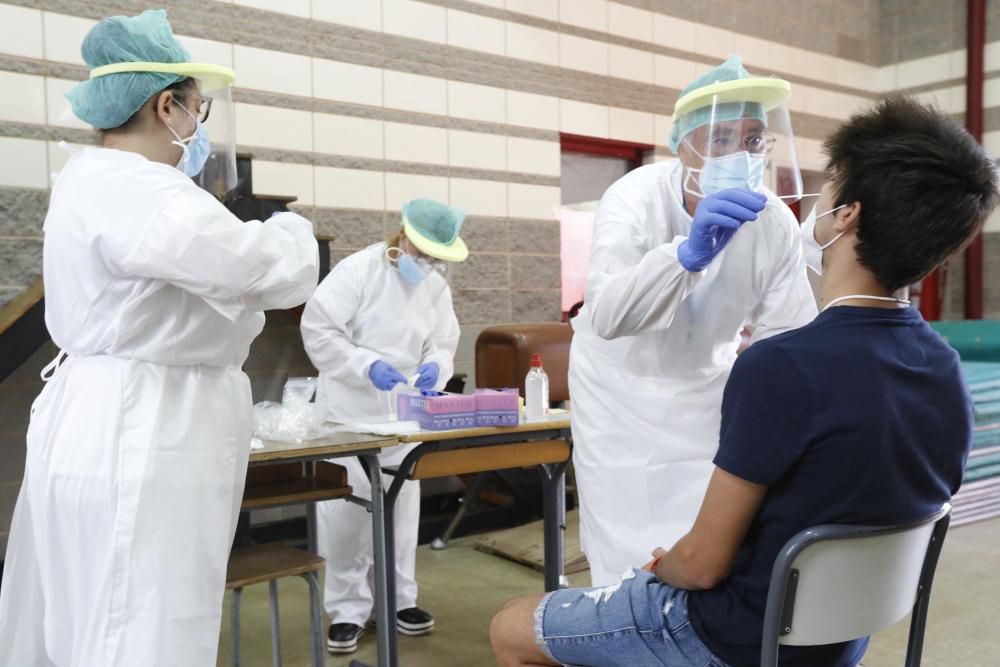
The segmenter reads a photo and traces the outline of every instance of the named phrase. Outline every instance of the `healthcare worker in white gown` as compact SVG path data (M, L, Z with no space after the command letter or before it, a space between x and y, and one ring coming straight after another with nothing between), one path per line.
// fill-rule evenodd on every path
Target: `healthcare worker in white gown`
M467 259L468 249L459 235L465 213L432 200L416 199L403 205L401 231L386 242L375 244L340 261L322 282L304 309L301 326L305 349L320 373L317 400L331 420L366 419L385 422L390 391L415 376L416 390L441 390L451 376L460 333L447 278L451 264ZM325 606L331 618L327 648L334 653L353 653L373 608L373 551L368 513L362 507L333 500L318 505L318 542L321 555L326 559ZM431 632L434 618L416 605L415 556L418 534L420 491L419 481L405 481L395 507L396 630L412 636ZM349 481L356 495L370 499L371 486L357 459L337 459L348 468ZM398 465L414 445L386 449L379 457L383 465Z
M806 275L796 218L775 192L801 190L787 114L788 83L776 79L751 79L736 55L688 86L677 103L671 145L680 158L644 166L627 174L605 193L598 208L584 307L574 321L569 376L573 409L574 463L579 492L581 537L595 586L615 583L626 569L646 562L653 547L671 545L691 527L707 486L718 442L722 391L737 353L743 326L752 328L752 342L802 325L816 316L815 304Z
M227 561L244 484L252 426L251 386L241 368L253 338L262 330L264 309L290 307L306 301L318 278L318 252L309 221L292 214L244 224L188 176L199 173L208 153L204 124L209 84L219 87L212 112L222 121L232 72L223 67L193 64L172 33L163 11L149 11L137 17L112 17L98 23L85 38L81 52L94 77L73 89L68 96L78 117L104 131L103 145L74 153L55 181L44 229L45 314L48 331L66 358L49 366L46 385L32 406L24 478L13 518L0 600L0 666L9 667L210 667L215 666ZM214 180L222 188L234 163L219 143Z

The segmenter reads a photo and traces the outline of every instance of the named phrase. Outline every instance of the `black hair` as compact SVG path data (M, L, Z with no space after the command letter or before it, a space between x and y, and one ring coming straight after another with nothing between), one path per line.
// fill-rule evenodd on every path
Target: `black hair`
M826 171L836 194L835 205L861 203L856 250L860 263L872 272L880 284L892 291L917 282L976 236L999 200L995 164L973 137L946 114L905 96L892 96L877 103L871 110L854 115L823 144L828 160Z
M150 97L149 99L158 99L160 95L167 91L171 91L175 97L182 103L186 102L188 95L197 90L197 80L188 76L167 86ZM102 135L108 132L118 132L130 130L138 121L138 119L146 107L149 100L147 100L130 118L116 128L112 128L101 131Z

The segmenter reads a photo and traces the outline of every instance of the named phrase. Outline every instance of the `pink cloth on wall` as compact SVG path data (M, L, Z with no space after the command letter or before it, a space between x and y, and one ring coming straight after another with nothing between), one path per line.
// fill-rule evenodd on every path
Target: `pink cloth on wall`
M559 208L557 212L561 228L561 273L562 289L561 300L563 313L567 312L577 303L583 300L589 264L595 216L595 212Z

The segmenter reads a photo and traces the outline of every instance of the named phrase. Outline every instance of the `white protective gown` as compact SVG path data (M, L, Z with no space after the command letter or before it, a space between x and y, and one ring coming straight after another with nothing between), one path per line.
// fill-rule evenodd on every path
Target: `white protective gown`
M418 285L408 284L385 256L386 244L380 243L358 252L339 262L322 282L306 306L301 323L305 349L320 373L317 398L331 420L379 416L387 413L386 393L375 389L367 373L374 361L383 360L410 378L423 363L436 362L440 368L437 389L442 389L452 374L460 332L447 282L434 271ZM318 503L318 541L320 553L326 560L325 606L332 623L366 624L373 607L373 550L369 515L362 507L340 501ZM419 520L420 482L406 481L401 488L395 511L396 602L398 611L416 606L415 557ZM349 481L356 495L370 500L370 483L357 459L336 459L336 463L347 466ZM415 445L394 447L380 454L382 465L397 465ZM386 489L393 479L387 475L384 481Z
M44 228L44 269L47 327L55 343L68 355L33 404L27 439L26 469L11 528L0 603L0 665L7 667L208 667L215 666L227 561L243 489L252 425L250 382L241 369L251 342L264 325L262 310L302 304L315 287L319 255L309 222L292 213L245 225L176 169L128 152L92 147L73 156L55 182Z
M773 196L757 220L746 223L703 273L688 273L678 261L676 251L691 229L691 218L682 207L681 162L672 160L641 167L620 179L605 194L598 209L584 307L575 319L569 372L575 469L581 505L581 542L591 567L594 586L615 583L626 569L648 563L653 547L670 548L693 524L713 469L712 461L718 445L722 393L737 352L743 325L753 326L753 341L809 323L817 311L807 279L796 219L785 205Z

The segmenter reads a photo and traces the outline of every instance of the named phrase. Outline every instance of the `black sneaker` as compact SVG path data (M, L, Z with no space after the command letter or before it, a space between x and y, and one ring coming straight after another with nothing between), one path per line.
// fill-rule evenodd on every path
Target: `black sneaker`
M359 640L365 631L363 627L349 623L336 623L329 626L327 646L329 652L335 654L341 654L352 653L356 651L358 647Z
M419 636L428 634L432 631L434 624L433 617L427 612L417 607L413 607L408 609L402 610L397 613L397 629L399 633L410 636Z

